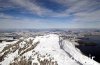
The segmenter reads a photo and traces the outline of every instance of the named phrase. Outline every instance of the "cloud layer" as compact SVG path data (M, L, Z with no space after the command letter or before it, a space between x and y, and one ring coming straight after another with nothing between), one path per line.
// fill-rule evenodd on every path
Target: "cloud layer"
M23 20L22 24L18 26L15 26L15 28L17 28L21 26L29 28L38 28L39 26L43 28L51 28L53 25L53 28L57 28L59 25L59 28L100 28L100 0L0 0L0 28L6 28L8 27L6 26L9 22L9 28L13 28L12 24L17 24L13 21L17 21L16 20L20 22L20 23L17 23L18 24L20 24ZM37 24L35 23L41 24L39 25L40 26L36 25L32 27L32 25L29 24ZM36 22L36 20L38 21L42 21L40 22ZM24 26L27 24L28 24L30 25ZM28 23L28 21L31 21L31 23L30 22ZM83 26L86 25L86 27ZM26 22L27 20L27 23ZM63 24L64 23L66 24ZM63 25L60 25L61 24Z

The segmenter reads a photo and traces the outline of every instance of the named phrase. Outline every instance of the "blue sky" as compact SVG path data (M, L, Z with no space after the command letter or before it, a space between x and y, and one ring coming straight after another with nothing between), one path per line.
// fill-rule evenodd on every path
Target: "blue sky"
M20 29L27 28L25 29L30 28L34 28L32 29L36 28L40 29L47 28L100 28L100 0L0 0L0 29L13 29L15 28Z

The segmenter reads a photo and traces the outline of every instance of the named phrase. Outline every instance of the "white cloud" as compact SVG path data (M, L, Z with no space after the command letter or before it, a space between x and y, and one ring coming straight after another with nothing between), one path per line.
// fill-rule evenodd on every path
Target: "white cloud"
M96 21L100 22L100 13L99 15L100 11L100 10L99 10L92 12L88 13L84 12L80 12L73 15L77 16L75 17L76 21L82 22L86 22L84 23L89 22L94 22L95 24Z
M7 29L12 28L12 29L17 28L19 29L22 28L20 29L25 28L41 28L39 29L44 28L49 28L53 27L51 28L58 26L56 25L60 25L58 24L52 23L52 21L50 21L43 19L1 19L0 22L0 27L1 29L5 29L9 28Z
M17 17L15 17L2 13L0 13L0 19L17 19Z
M35 1L33 0L33 2L32 2L29 0L11 0L13 3L21 7L25 8L25 9L30 11L31 12L35 14L35 13L39 15L43 15L48 12L51 12L51 10L49 10L38 5L37 5Z
M53 11L49 9L44 8L44 7L37 4L38 3L33 0L33 2L32 2L29 0L10 0L11 4L12 3L11 5L9 4L1 5L5 7L8 5L13 7L15 7L17 4L17 7L21 7L29 11L28 13L37 14L40 16L44 16L58 18L56 17L60 18L64 18L63 17L67 19L67 17L69 17L73 16L72 20L70 22L70 19L68 23L68 21L66 21L63 23L62 21L63 19L58 20L60 21L60 22L49 19L39 19L37 18L36 20L32 19L27 19L29 18L25 19L26 18L19 19L21 18L17 19L16 18L16 17L9 15L1 13L0 14L0 28L53 28L58 27L58 28L62 27L67 28L80 28L84 27L88 28L86 27L92 28L92 27L96 28L100 28L100 8L99 10L100 6L99 7L100 3L100 2L99 2L92 0L51 0L51 1L61 4L63 6L68 7L63 11L58 13L58 12ZM22 13L27 13L23 11Z

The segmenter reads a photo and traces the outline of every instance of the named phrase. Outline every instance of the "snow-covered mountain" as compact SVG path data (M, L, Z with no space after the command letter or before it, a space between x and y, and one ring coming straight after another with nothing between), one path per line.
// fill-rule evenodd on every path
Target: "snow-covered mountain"
M53 34L49 34L47 35L41 36L37 36L34 38L31 37L27 38L22 38L13 42L4 42L0 43L0 65L100 65L100 64L86 56L81 53L80 50L75 47L75 44L77 43L73 42L72 42L66 39L61 39L60 41L59 36L60 35Z

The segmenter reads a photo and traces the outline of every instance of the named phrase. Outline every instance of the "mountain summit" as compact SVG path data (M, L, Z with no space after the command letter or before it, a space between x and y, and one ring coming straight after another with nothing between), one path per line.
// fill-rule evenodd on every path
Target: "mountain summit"
M67 39L63 39L63 38L60 39L59 35L55 34L46 34L48 35L40 36L36 36L35 38L33 37L26 38L22 38L18 40L11 42L4 42L0 43L0 65L100 65L100 64L86 56L82 54L80 50L74 46L76 45L74 44L78 44Z

